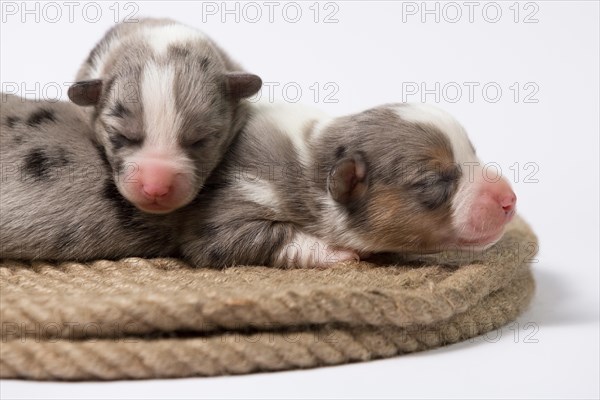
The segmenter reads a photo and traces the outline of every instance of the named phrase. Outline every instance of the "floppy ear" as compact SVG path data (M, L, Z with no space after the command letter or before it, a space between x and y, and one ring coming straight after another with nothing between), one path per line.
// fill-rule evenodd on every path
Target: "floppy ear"
M262 85L262 81L260 77L256 75L242 72L230 72L225 75L228 95L235 99L240 99L250 97L259 91Z
M75 83L68 88L68 98L74 103L81 106L88 106L97 104L100 98L102 91L102 80L98 79L81 81Z
M362 197L366 194L368 183L367 166L361 153L356 153L351 156L339 160L330 170L327 181L327 188L333 199L337 202L344 204L349 203Z

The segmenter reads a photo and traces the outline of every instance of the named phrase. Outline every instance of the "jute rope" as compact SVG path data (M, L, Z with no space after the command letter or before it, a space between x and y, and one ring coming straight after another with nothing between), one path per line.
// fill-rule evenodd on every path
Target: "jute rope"
M346 263L323 269L280 269L240 266L222 270L191 268L180 261L171 259L104 261L56 264L45 262L22 263L6 260L0 263L0 322L2 326L2 341L0 345L0 378L79 380L130 379L220 375L310 367L373 359L427 349L477 336L513 320L528 304L533 292L533 281L528 265L537 250L537 240L528 226L518 218L511 225L503 240L489 251L475 255L454 252L386 265Z

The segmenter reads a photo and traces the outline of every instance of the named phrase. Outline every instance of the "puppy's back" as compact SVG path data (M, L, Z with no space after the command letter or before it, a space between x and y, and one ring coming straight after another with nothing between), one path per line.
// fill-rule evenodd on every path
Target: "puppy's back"
M0 163L2 167L0 198L0 257L7 258L83 259L127 256L143 249L155 253L168 250L168 244L151 249L150 242L164 240L162 234L153 232L154 226L162 223L163 219L149 219L122 198L114 185L111 169L101 149L94 141L94 136L81 110L75 105L64 102L36 102L4 94L0 115Z

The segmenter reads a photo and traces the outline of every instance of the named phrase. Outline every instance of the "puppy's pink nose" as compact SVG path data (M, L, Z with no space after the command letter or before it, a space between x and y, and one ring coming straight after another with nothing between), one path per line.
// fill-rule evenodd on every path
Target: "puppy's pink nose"
M156 184L151 183L149 184L144 184L142 188L144 195L150 198L155 198L164 196L168 194L170 190L170 185L166 185Z
M148 198L153 199L167 196L173 189L173 185L175 181L176 171L163 163L159 162L150 162L140 166L139 175L139 186L143 195Z
M504 196L500 199L500 206L502 207L506 214L511 214L515 211L516 203L516 195L512 191L511 189L511 193Z
M501 179L499 182L491 183L486 185L486 190L492 198L504 212L505 216L509 218L514 214L516 206L516 196L508 183L505 179Z

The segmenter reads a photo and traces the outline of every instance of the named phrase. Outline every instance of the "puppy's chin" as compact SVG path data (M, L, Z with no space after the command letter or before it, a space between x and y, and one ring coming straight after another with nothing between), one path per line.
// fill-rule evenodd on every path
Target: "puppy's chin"
M467 239L459 238L456 243L460 250L466 250L482 252L488 249L497 243L503 236L505 231L504 227L497 232L490 234L484 235L480 237Z
M138 190L129 190L132 188L124 184L124 186L118 188L119 192L123 197L123 201L129 202L139 210L148 214L167 214L185 206L194 198L193 193L177 193L177 196L173 195L168 195L164 197L150 198L144 195Z
M178 208L168 207L164 206L157 203L145 204L135 204L134 202L134 206L140 210L140 211L151 214L159 214L157 215L167 214L177 209Z
M469 239L451 238L441 241L437 245L421 246L401 246L395 249L375 250L360 252L362 260L362 253L368 257L372 254L381 253L392 253L408 255L424 255L441 253L446 252L482 252L487 250L498 242L504 234L505 229L503 228L498 232L476 238Z

